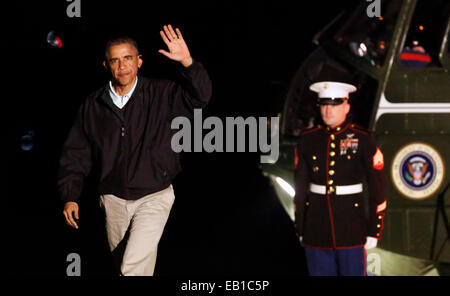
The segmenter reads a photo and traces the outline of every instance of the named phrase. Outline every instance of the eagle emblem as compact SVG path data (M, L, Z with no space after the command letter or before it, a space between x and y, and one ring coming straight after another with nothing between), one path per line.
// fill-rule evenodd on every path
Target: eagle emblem
M425 158L418 156L417 156L410 159L407 164L408 170L405 174L405 179L412 183L416 186L422 186L427 183L427 182L431 175L431 173L428 169L429 163Z

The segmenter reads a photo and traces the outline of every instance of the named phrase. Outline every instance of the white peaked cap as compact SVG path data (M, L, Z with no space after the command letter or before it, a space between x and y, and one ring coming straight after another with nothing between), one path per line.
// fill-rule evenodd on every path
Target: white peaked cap
M324 81L315 83L310 86L310 90L318 93L318 98L349 98L349 93L357 91L356 87L350 84L338 82Z

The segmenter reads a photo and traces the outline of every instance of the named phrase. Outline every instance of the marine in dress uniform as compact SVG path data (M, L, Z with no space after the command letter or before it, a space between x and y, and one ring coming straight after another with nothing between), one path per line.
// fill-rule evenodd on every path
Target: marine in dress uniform
M373 135L365 129L349 121L346 116L350 108L348 104L349 93L356 91L355 87L349 84L334 82L319 82L312 85L309 89L318 93L318 102L324 124L302 131L295 153L295 207L296 227L301 241L304 247L310 275L366 275L366 248L373 248L381 237L386 206L384 191L383 170L384 162L382 152L377 146ZM326 108L336 108L333 115L328 114ZM339 123L327 124L338 119L342 118Z

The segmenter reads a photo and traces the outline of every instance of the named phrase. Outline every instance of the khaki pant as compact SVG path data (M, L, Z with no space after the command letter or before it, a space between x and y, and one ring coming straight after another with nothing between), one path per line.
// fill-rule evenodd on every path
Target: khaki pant
M127 200L109 194L100 196L100 204L104 208L106 216L106 228L109 246L113 253L119 245L125 245L120 270L123 275L131 275L152 276L154 271L157 254L157 247L162 234L175 198L172 186L171 184L169 187L161 191L143 197L135 201ZM127 232L128 239L124 236Z

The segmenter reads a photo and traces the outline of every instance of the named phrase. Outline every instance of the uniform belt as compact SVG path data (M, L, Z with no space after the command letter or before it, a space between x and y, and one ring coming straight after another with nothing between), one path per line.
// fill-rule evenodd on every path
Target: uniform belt
M339 186L335 186L335 191L336 195L345 195L361 193L363 191L363 187L362 183L357 183L359 184L347 185ZM326 193L326 186L324 185L319 185L312 183L310 183L310 191L314 193L319 194L325 195Z

